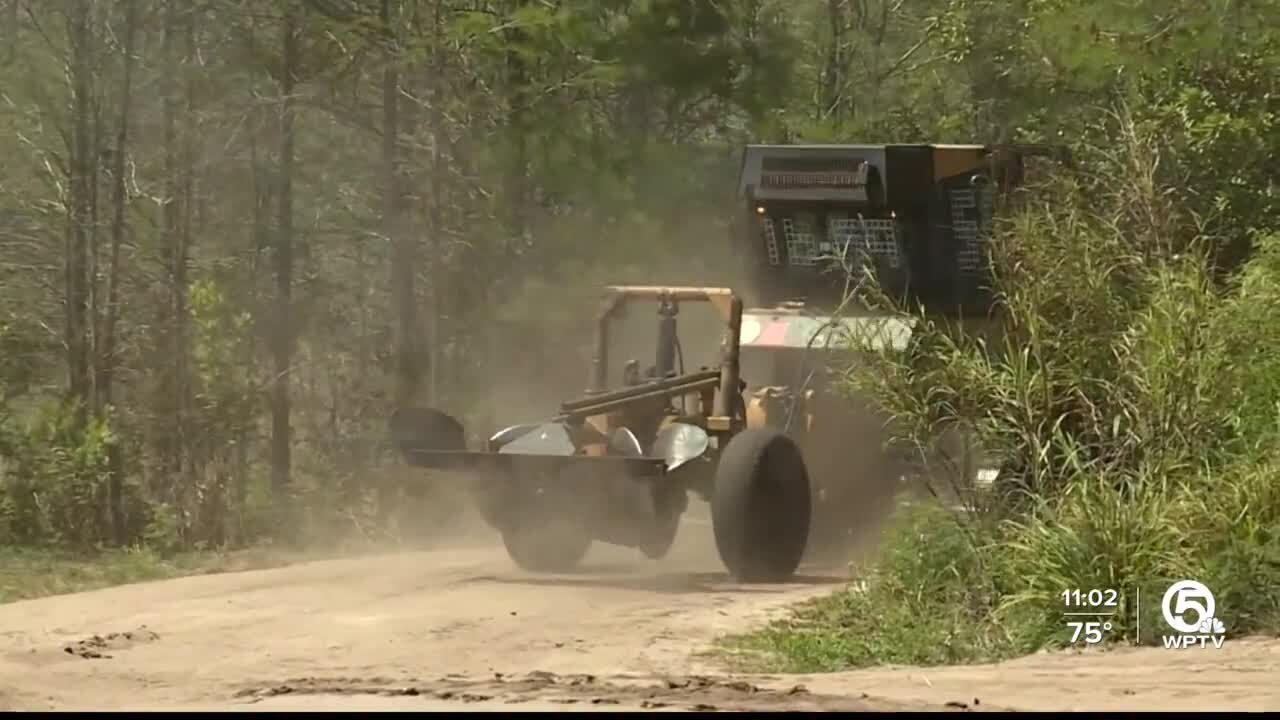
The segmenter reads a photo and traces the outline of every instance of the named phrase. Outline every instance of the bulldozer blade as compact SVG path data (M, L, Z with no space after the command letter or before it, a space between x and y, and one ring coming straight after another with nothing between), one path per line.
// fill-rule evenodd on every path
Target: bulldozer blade
M630 457L643 457L643 451L640 443L633 432L624 427L619 427L611 434L608 444L609 451L615 455Z
M659 458L544 454L528 454L513 452L500 452L496 453L467 451L414 450L405 453L407 461L414 466L434 469L460 471L471 474L492 476L500 473L514 478L558 476L566 467L575 466L575 470L581 470L584 476L603 477L620 474L633 477L653 477L661 475L665 469L665 461Z
M461 423L450 415L434 409L409 407L396 409L389 419L389 429L392 441L396 448L414 465L413 457L424 452L441 452L452 453L466 451L465 432Z
M697 426L684 423L673 423L660 430L653 444L652 454L661 457L668 471L673 471L685 464L703 455L709 448L710 440L706 431Z
M498 452L504 454L570 456L575 454L577 449L567 429L561 424L552 422L539 425L521 434L502 445Z
M488 450L497 451L507 444L539 427L539 424L529 424L527 423L510 426L493 434L488 441Z
M465 433L461 423L448 414L429 408L402 408L392 414L389 425L393 442L409 464L416 467L479 474L503 473L514 477L558 474L568 465L579 465L586 476L623 475L637 477L660 476L666 468L664 459L627 454L596 456L577 454L577 448L565 426L557 422L513 426L497 433L489 441L489 446L496 448L496 452L468 451L465 445ZM615 435L616 451L638 451L639 445L628 431L625 435Z

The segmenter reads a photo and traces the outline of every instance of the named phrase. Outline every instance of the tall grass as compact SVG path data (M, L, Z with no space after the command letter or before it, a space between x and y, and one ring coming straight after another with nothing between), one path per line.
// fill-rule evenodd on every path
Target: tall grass
M1063 590L1114 589L1122 601L1108 638L1141 643L1156 642L1160 595L1171 581L1194 577L1213 589L1229 635L1280 628L1280 485L1275 481L1280 449L1280 235L1259 233L1253 258L1228 281L1212 263L1217 240L1181 208L1180 188L1165 185L1159 139L1122 122L1119 150L1096 153L1086 172L1055 177L1043 186L1027 189L993 241L992 256L1002 332L995 338L922 317L912 353L875 355L846 374L850 389L874 399L890 419L895 441L928 450L946 428L971 427L975 442L1000 463L1000 473L985 498L963 477L936 478L960 489L972 512L958 515L907 509L908 520L868 579L868 587L821 603L736 644L765 651L787 668L813 670L883 662L934 662L990 658L1066 643Z

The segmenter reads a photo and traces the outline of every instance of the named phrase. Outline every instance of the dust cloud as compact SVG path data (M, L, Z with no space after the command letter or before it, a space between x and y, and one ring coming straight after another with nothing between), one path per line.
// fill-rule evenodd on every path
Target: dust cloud
M729 255L728 207L724 213L678 222L673 217L660 224L674 234L665 237L660 246L684 248L677 257L656 250L621 264L599 259L580 272L558 277L553 282L531 277L494 313L505 320L492 335L483 377L441 409L464 423L470 449L480 449L491 434L512 425L545 421L558 412L561 402L581 398L588 387L597 317L605 285L723 286L740 288L734 277L737 260ZM415 547L448 548L500 546L503 538L477 511L475 486L485 486L487 478L460 473L408 467L396 471L406 484L425 485L431 502L448 505L448 513L433 513L432 527L423 529L424 540ZM654 365L658 327L657 305L650 302L629 303L622 315L610 323L609 386L620 386L625 362L635 359L642 371ZM687 373L717 364L723 322L709 303L681 303L678 319L681 364ZM680 547L678 557L668 556L657 567L696 567L708 572L721 570L713 541ZM553 515L540 520L546 523L565 522L592 510L586 501L564 498ZM693 497L682 523L709 527L709 509ZM617 548L633 556L638 567L654 567L638 550Z
M690 218L662 223L674 232L645 257L621 265L601 261L581 272L552 282L527 282L509 304L520 309L518 327L495 338L492 368L464 407L444 408L464 419L472 448L479 448L490 434L511 425L543 421L555 414L563 401L582 397L588 386L594 334L604 285L724 286L749 299L754 295L730 240L730 206L716 217ZM811 430L805 453L812 481L825 486L815 510L815 527L807 562L825 570L847 572L848 561L870 559L878 548L899 489L897 469L882 459L880 421L863 408L836 398L820 403L821 420ZM635 302L610 324L609 386L621 386L624 364L634 359L642 372L654 365L658 327L657 305L649 302ZM677 319L681 366L687 373L718 364L723 321L709 303L684 302ZM817 371L819 378L812 387L821 393L827 357L812 352L798 365L792 358L773 359L771 351L743 351L743 377L749 393L769 384L800 384L806 372ZM436 529L440 544L499 537L478 517L456 479L434 482L455 509L448 526ZM693 497L685 522L709 522L709 512ZM703 559L708 569L720 568L712 544ZM562 506L564 516L572 516L585 508ZM681 248L679 253L663 253L656 248Z

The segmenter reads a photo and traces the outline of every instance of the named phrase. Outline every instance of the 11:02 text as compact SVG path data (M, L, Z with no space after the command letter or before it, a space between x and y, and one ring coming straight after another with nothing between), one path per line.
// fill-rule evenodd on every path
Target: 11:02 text
M1062 592L1061 596L1065 605L1069 607L1114 607L1118 605L1118 591L1111 589L1092 589L1084 592L1078 589L1069 589Z

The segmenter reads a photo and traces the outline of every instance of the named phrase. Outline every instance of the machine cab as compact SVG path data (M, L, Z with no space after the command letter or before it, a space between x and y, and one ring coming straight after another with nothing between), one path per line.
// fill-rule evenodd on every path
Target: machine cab
M934 145L750 145L743 153L738 188L742 211L735 226L735 254L746 259L752 304L770 306L797 299L812 307L834 308L872 269L882 289L896 299L948 315L982 313L991 305L985 247L995 209L1010 189L1024 183L1024 158L1061 152L1033 146Z

